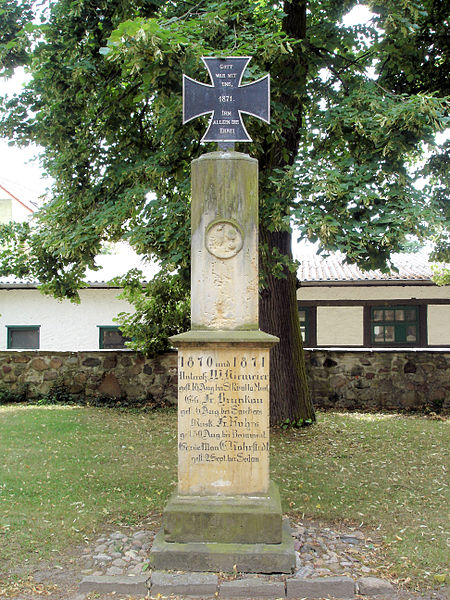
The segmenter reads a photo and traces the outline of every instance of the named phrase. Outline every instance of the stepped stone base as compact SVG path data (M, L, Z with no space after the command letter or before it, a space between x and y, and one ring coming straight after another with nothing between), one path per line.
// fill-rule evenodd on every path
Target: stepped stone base
M150 557L150 562L153 569L162 570L204 571L213 572L231 572L235 569L240 572L255 573L292 573L296 563L296 555L288 521L284 520L282 527L282 540L280 544L255 543L181 542L166 542L163 529L155 537Z
M164 511L164 538L166 542L202 542L251 544L252 543L278 544L282 543L282 517L280 496L277 486L271 481L268 493L264 495L240 496L190 496L174 494L169 501Z

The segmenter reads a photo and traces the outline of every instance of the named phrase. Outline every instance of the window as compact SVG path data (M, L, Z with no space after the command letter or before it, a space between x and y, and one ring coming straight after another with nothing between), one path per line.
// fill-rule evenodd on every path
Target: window
M419 313L418 306L391 306L387 307L371 307L371 340L373 345L418 345L419 341Z
M40 326L7 326L7 349L39 349L40 335Z
M313 306L307 306L299 305L298 310L299 319L301 332L304 346L316 346L316 308Z
M117 326L99 326L99 349L121 349L126 348L125 343L129 338L124 337L121 332Z
M300 326L303 342L306 343L308 339L309 329L309 320L308 318L309 314L308 308L300 308L298 311L299 316Z

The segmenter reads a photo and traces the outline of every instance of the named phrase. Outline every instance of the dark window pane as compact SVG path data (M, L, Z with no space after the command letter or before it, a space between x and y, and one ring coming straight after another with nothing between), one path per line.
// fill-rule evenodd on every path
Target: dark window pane
M399 309L395 310L395 320L398 321L404 321L405 319L405 311L402 309Z
M405 312L405 319L408 321L415 321L417 317L415 308L410 308L412 309L406 309Z
M306 320L306 311L304 310L299 310L298 312L299 316L299 319L301 323L304 323Z
M382 321L383 319L383 310L374 310L373 313L373 320L376 321Z
M394 342L395 340L395 330L394 326L385 326L385 341L388 342Z
M126 339L123 336L120 330L116 329L102 329L102 342L103 340L102 347L105 349L118 349L125 348L125 343Z
M10 328L9 331L9 345L8 345L10 349L39 349L39 328L21 329L16 329Z
M395 312L394 310L385 310L384 313L384 320L387 321L393 321Z
M415 325L409 325L408 327L407 325L406 336L406 341L409 342L416 342L417 340L417 329Z

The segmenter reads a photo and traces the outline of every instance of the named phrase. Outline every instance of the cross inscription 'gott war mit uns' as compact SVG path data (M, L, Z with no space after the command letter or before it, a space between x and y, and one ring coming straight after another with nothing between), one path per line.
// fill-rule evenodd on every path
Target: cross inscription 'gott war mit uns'
M201 58L209 72L213 85L201 83L183 74L183 124L197 117L212 113L208 129L203 137L201 142L252 142L242 120L242 113L254 116L268 123L270 122L270 76L268 75L252 83L241 85L242 77L251 57L228 57L224 58L208 57Z

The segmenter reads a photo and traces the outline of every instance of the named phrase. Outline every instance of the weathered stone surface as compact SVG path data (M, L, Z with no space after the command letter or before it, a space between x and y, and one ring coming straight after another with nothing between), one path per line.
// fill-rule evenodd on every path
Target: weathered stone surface
M37 358L31 361L31 367L36 371L42 371L48 369L49 367L45 361L41 358Z
M234 152L212 152L203 155L192 162L192 188L191 221L192 232L191 255L192 260L191 295L196 300L190 304L192 329L258 329L258 165L256 160L245 154Z
M151 576L150 585L150 592L153 597L159 594L163 596L180 595L185 595L190 597L215 596L218 586L218 579L217 575L210 573L169 573L162 571L153 571Z
M126 594L136 596L146 595L148 592L148 585L149 575L121 576L93 576L86 576L81 582L79 588L81 592L92 592L105 593L114 592L122 594Z
M285 597L285 586L284 582L271 582L256 578L248 578L231 581L224 581L220 586L220 599L243 598L253 598L251 600L283 598Z
M292 573L296 563L296 555L288 523L286 521L283 525L283 538L281 544L229 544L193 542L189 543L169 543L164 540L164 533L163 529L155 537L150 558L150 563L153 569L162 570L170 570L226 572L232 572L236 568L239 572L256 573Z
M253 341L256 335L252 331L227 332L234 340L229 343L221 341L225 333L212 331L205 332L196 330L170 338L179 348L178 423L178 490L179 494L204 495L256 495L267 494L269 483L269 349L278 338L260 333L261 345L257 346ZM236 374L253 384L230 386ZM208 334L208 342L196 341L198 337L204 337ZM233 407L240 406L240 413L233 413ZM203 388L197 385L198 380L202 382ZM209 438L203 438L206 430Z
M395 589L390 582L379 578L373 577L365 577L358 579L357 584L359 594L363 595L372 596L390 596L395 593Z
M100 365L100 359L98 358L93 358L89 357L91 358L86 358L82 363L83 366L88 367L96 367Z
M448 412L450 408L450 390L444 389L450 376L450 353L430 350L411 351L387 350L382 351L372 350L359 351L353 350L305 350L305 358L312 394L318 408L335 408L355 410L387 410Z
M342 599L353 598L355 593L355 582L349 577L322 577L313 579L305 579L295 578L287 580L287 598L306 598L310 599L321 598L331 598Z
M103 396L118 397L122 396L122 390L117 378L114 373L106 373L101 384L98 389L99 394Z
M16 363L26 363L30 361L30 356L23 354L19 352L20 353L15 353L13 360Z
M271 481L268 494L259 496L201 496L203 497L173 494L164 511L164 534L166 542L190 542L253 543L280 544L282 540L282 517L280 496L277 486Z
M359 351L305 350L305 358L312 392L316 407L364 410L377 410L396 411L400 410L448 413L450 408L450 352L438 352L431 350L409 351ZM177 363L177 352L170 352L154 359L147 359L132 351L61 352L0 350L0 386L4 385L13 390L24 384L29 384L28 398L37 398L43 391L44 372L55 372L71 394L92 397L100 395L98 389L107 373L113 373L120 383L123 395L128 398L142 400L150 393L154 401L175 402L177 391L176 367ZM133 377L129 372L129 367L136 365L138 360L143 366L143 371ZM363 366L363 373L357 378L350 375L354 365ZM83 366L85 359L101 361L95 366ZM416 372L404 372L407 363L415 365ZM337 363L334 367L323 367L327 358ZM363 388L359 382L363 378L370 386ZM39 360L37 370L31 366L34 360ZM13 369L7 373L2 370L5 365ZM155 368L158 372L157 376L164 378L155 381ZM332 371L339 368L337 375Z
M50 371L45 371L43 375L43 379L46 381L53 381L57 379L58 378L58 374L56 371L52 371L48 370Z

